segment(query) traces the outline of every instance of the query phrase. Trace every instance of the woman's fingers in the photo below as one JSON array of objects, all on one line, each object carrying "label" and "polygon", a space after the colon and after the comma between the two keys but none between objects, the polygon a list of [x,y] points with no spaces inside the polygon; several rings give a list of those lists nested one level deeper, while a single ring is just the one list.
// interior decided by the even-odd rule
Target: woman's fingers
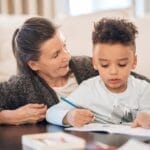
[{"label": "woman's fingers", "polygon": [[32,103],[25,105],[26,107],[35,108],[41,108],[47,106],[44,104]]},{"label": "woman's fingers", "polygon": [[28,104],[26,105],[21,107],[17,109],[16,110],[16,114],[18,117],[17,122],[18,124],[31,123],[35,123],[44,119],[46,115],[47,107],[46,105],[42,104]]}]

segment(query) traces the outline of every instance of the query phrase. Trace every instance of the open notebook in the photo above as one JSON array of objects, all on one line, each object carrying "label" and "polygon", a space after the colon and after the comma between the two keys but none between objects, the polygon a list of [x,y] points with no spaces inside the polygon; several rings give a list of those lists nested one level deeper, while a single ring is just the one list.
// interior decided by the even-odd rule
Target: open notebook
[{"label": "open notebook", "polygon": [[85,132],[90,131],[107,132],[108,133],[123,134],[134,135],[139,136],[143,136],[150,137],[150,129],[145,129],[140,127],[134,128],[130,128],[132,127],[128,125],[124,125],[108,124],[92,123],[85,125],[82,127],[75,127],[65,128],[65,130],[74,131],[81,131]]}]

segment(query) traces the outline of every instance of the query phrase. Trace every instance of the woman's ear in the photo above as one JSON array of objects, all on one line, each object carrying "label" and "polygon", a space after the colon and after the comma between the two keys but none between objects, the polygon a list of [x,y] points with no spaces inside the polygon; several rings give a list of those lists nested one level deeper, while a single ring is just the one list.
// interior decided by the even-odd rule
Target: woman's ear
[{"label": "woman's ear", "polygon": [[38,71],[39,70],[38,63],[35,61],[31,60],[30,59],[27,63],[30,68],[35,71]]}]

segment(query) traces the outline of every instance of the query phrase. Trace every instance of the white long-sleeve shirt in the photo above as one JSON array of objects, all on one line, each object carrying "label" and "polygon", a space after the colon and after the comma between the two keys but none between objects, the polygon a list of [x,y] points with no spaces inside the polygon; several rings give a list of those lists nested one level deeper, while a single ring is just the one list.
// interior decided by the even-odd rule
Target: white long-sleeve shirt
[{"label": "white long-sleeve shirt", "polygon": [[[147,82],[143,80],[138,79],[132,76],[129,76],[127,89],[124,92],[120,93],[113,93],[108,90],[99,76],[97,76],[89,79],[81,83],[77,89],[70,95],[69,94],[68,98],[71,102],[75,104],[83,107],[95,112],[100,115],[101,121],[99,122],[106,123],[115,123],[117,124],[121,122],[132,122],[135,117],[137,113],[138,112],[143,111],[150,112],[150,83]],[[74,108],[74,107],[63,101],[60,101],[60,103],[48,109],[46,116],[47,121],[53,124],[59,125],[63,125],[63,120],[65,116],[70,110]]]}]

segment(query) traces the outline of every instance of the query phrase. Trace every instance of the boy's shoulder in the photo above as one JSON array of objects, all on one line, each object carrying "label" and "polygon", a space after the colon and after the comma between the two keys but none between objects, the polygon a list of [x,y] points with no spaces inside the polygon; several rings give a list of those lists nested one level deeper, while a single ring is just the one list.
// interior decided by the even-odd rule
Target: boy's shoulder
[{"label": "boy's shoulder", "polygon": [[150,83],[150,79],[147,77],[143,75],[132,71],[131,74],[133,76],[138,79],[143,80]]},{"label": "boy's shoulder", "polygon": [[142,87],[140,86],[144,87],[142,86],[146,87],[144,86],[150,86],[150,83],[146,80],[138,78],[134,76],[130,75],[129,77],[129,81],[128,82],[132,83],[133,86],[138,87]]}]

